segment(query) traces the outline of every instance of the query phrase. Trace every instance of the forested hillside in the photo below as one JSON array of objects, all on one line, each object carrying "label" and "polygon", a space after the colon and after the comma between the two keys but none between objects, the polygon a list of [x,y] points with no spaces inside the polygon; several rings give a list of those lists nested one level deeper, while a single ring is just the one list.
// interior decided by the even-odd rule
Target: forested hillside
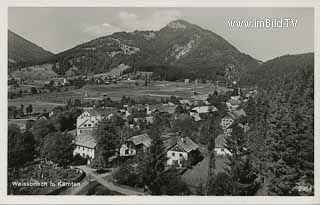
[{"label": "forested hillside", "polygon": [[276,78],[281,77],[290,73],[293,73],[299,70],[301,70],[309,66],[312,67],[314,66],[314,53],[307,53],[303,54],[291,55],[286,55],[275,58],[270,60],[263,63],[258,66],[247,69],[242,72],[241,80],[241,84],[248,85],[252,85],[263,86],[267,85],[269,81]]},{"label": "forested hillside", "polygon": [[252,127],[248,137],[254,165],[262,183],[263,194],[290,195],[301,195],[301,193],[309,195],[313,195],[313,189],[308,191],[308,187],[313,187],[314,183],[314,83],[314,75],[313,66],[307,66],[302,69],[289,73],[283,77],[274,78],[267,83],[265,90],[261,90],[259,96],[255,101],[251,100],[247,109],[248,117]]},{"label": "forested hillside", "polygon": [[13,32],[9,30],[8,33],[8,64],[10,69],[14,69],[16,67],[22,67],[31,64],[35,63],[48,57],[53,56],[52,52],[47,51],[35,44],[27,40]]}]

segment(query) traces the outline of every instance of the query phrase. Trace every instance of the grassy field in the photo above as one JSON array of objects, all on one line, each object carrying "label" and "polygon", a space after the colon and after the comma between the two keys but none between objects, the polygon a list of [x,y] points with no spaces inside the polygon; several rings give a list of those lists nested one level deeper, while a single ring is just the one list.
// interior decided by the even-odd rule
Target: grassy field
[{"label": "grassy field", "polygon": [[123,96],[129,96],[134,98],[147,97],[158,99],[172,96],[176,96],[184,98],[191,98],[196,91],[199,95],[206,94],[213,91],[215,85],[207,84],[196,84],[192,83],[186,84],[182,82],[175,82],[157,81],[151,82],[149,86],[144,86],[144,82],[140,81],[138,87],[133,83],[122,83],[107,85],[87,85],[79,89],[74,89],[66,91],[47,93],[39,95],[31,95],[25,96],[21,98],[9,99],[8,101],[8,105],[20,106],[20,104],[26,104],[24,105],[32,104],[35,111],[42,111],[43,109],[50,110],[55,106],[64,105],[70,97],[72,99],[93,100],[100,99],[105,95],[109,96],[114,100],[119,100]]}]

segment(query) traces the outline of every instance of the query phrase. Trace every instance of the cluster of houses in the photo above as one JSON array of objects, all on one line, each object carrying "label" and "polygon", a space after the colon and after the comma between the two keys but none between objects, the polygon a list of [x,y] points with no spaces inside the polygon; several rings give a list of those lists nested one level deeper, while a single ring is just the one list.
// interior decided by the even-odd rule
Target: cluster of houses
[{"label": "cluster of houses", "polygon": [[[115,114],[119,114],[119,112],[112,108],[100,110],[92,109],[85,110],[77,119],[77,125],[74,155],[78,154],[87,160],[89,165],[96,156],[96,150],[97,142],[94,135],[94,132],[97,128],[98,123],[103,117],[110,118]],[[188,137],[182,137],[175,133],[167,133],[162,136],[166,149],[168,159],[167,166],[176,165],[181,168],[186,163],[192,163],[195,156],[200,155],[199,146]],[[136,135],[124,140],[124,141],[116,154],[119,157],[132,157],[140,154],[146,152],[151,145],[152,140],[147,133],[142,133],[144,134]],[[151,105],[147,107],[147,113],[164,112],[174,112],[174,109],[170,106],[163,106],[162,108]],[[127,106],[124,117],[130,115],[130,110]],[[152,119],[150,115],[144,118]]]},{"label": "cluster of houses", "polygon": [[[153,114],[159,112],[174,114],[177,106],[170,102],[166,104],[146,105],[139,104],[132,106],[124,105],[122,109],[110,108],[104,108],[100,110],[93,108],[85,109],[83,113],[77,118],[77,126],[75,142],[76,146],[74,151],[74,155],[78,154],[87,159],[89,165],[95,157],[95,153],[97,144],[94,134],[94,130],[97,129],[98,122],[104,118],[110,118],[115,115],[118,115],[129,122],[129,116],[132,116],[133,111],[145,113],[141,116],[135,117],[132,119],[134,123],[129,124],[131,128],[136,127],[140,129],[136,122],[143,119],[148,124],[153,124]],[[166,148],[167,162],[167,166],[176,165],[182,167],[191,162],[200,155],[199,147],[193,140],[188,137],[183,137],[176,133],[167,133],[162,136]],[[229,155],[230,151],[225,146],[226,140],[232,133],[231,125],[232,125],[234,121],[246,115],[245,111],[240,106],[246,99],[239,96],[233,96],[225,103],[228,110],[227,115],[221,119],[221,127],[223,131],[216,139],[216,143],[215,152],[219,155]],[[125,139],[115,155],[118,157],[133,157],[147,151],[150,146],[152,141],[146,132],[141,134]],[[189,114],[196,122],[202,120],[201,118],[202,114],[218,111],[216,107],[208,103],[204,97],[202,100],[188,100],[184,99],[179,101],[179,104],[187,108],[188,108]],[[241,124],[244,130],[248,131],[248,124],[243,125]]]},{"label": "cluster of houses", "polygon": [[[95,157],[95,153],[97,144],[94,133],[98,126],[98,122],[104,118],[110,118],[115,115],[117,115],[128,120],[128,117],[132,115],[133,111],[145,111],[146,116],[137,117],[133,118],[134,123],[144,119],[149,124],[153,123],[153,113],[168,113],[173,114],[177,106],[171,103],[167,104],[145,105],[139,105],[131,106],[125,105],[122,109],[110,108],[104,108],[99,110],[94,108],[85,109],[83,113],[77,118],[75,143],[76,147],[74,151],[74,155],[78,154],[87,159],[89,165]],[[194,155],[200,155],[199,146],[188,137],[182,137],[175,133],[167,133],[163,135],[166,146],[166,150],[168,159],[167,163],[169,166],[174,164],[181,167],[186,162],[191,163]],[[116,154],[120,157],[131,157],[137,155],[142,152],[144,152],[151,146],[151,139],[146,133],[125,139],[119,150]],[[201,107],[196,107],[195,112],[204,112],[203,110],[210,111]],[[139,125],[130,124],[131,129],[135,126],[139,129]]]}]

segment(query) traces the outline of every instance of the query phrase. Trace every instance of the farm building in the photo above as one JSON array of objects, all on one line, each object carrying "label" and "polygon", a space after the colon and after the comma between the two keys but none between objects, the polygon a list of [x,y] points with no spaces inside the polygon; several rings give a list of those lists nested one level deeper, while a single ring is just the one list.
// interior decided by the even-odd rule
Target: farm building
[{"label": "farm building", "polygon": [[151,144],[151,140],[149,136],[145,133],[146,134],[143,134],[131,137],[127,139],[120,149],[120,158],[121,156],[125,157],[130,156],[134,156],[140,153],[142,153],[146,151],[150,146]]},{"label": "farm building", "polygon": [[91,134],[91,136],[93,132],[97,127],[97,123],[105,117],[111,117],[115,111],[115,108],[107,108],[99,110],[95,109],[88,109],[83,112],[77,119],[77,135],[84,134],[82,133]]},{"label": "farm building", "polygon": [[172,147],[168,149],[167,154],[167,165],[170,166],[177,165],[178,167],[182,167],[187,165],[188,164],[193,164],[195,159],[199,156],[200,152],[199,150],[199,146],[188,137],[180,137]]}]

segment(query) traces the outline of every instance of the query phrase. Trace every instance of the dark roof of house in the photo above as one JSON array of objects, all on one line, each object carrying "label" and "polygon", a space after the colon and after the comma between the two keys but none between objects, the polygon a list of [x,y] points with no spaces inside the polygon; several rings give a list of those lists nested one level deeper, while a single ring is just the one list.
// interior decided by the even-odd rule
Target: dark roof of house
[{"label": "dark roof of house", "polygon": [[150,110],[154,111],[158,110],[160,112],[175,113],[174,112],[177,106],[176,105],[172,106],[168,105],[157,104],[155,105],[150,105],[149,108]]},{"label": "dark roof of house", "polygon": [[150,147],[151,143],[151,138],[147,135],[149,134],[144,133],[144,134],[139,135],[128,138],[126,141],[130,141],[134,143],[133,144],[137,146],[138,145],[142,144],[147,147]]},{"label": "dark roof of house", "polygon": [[97,144],[97,142],[93,135],[87,134],[79,134],[81,135],[77,135],[75,139],[75,144],[81,146],[92,148],[95,148]]},{"label": "dark roof of house", "polygon": [[183,137],[185,138],[181,138],[177,140],[177,145],[188,153],[192,151],[196,150],[200,147],[188,137]]},{"label": "dark roof of house", "polygon": [[235,118],[237,119],[243,116],[246,116],[246,114],[244,110],[242,109],[238,110],[236,110],[232,112]]},{"label": "dark roof of house", "polygon": [[85,110],[91,115],[94,116],[106,116],[112,113],[114,113],[118,110],[116,108],[110,107],[105,107],[107,108],[98,109],[94,108]]},{"label": "dark roof of house", "polygon": [[226,135],[222,134],[220,135],[218,135],[215,140],[215,147],[218,148],[224,148],[226,143]]}]

